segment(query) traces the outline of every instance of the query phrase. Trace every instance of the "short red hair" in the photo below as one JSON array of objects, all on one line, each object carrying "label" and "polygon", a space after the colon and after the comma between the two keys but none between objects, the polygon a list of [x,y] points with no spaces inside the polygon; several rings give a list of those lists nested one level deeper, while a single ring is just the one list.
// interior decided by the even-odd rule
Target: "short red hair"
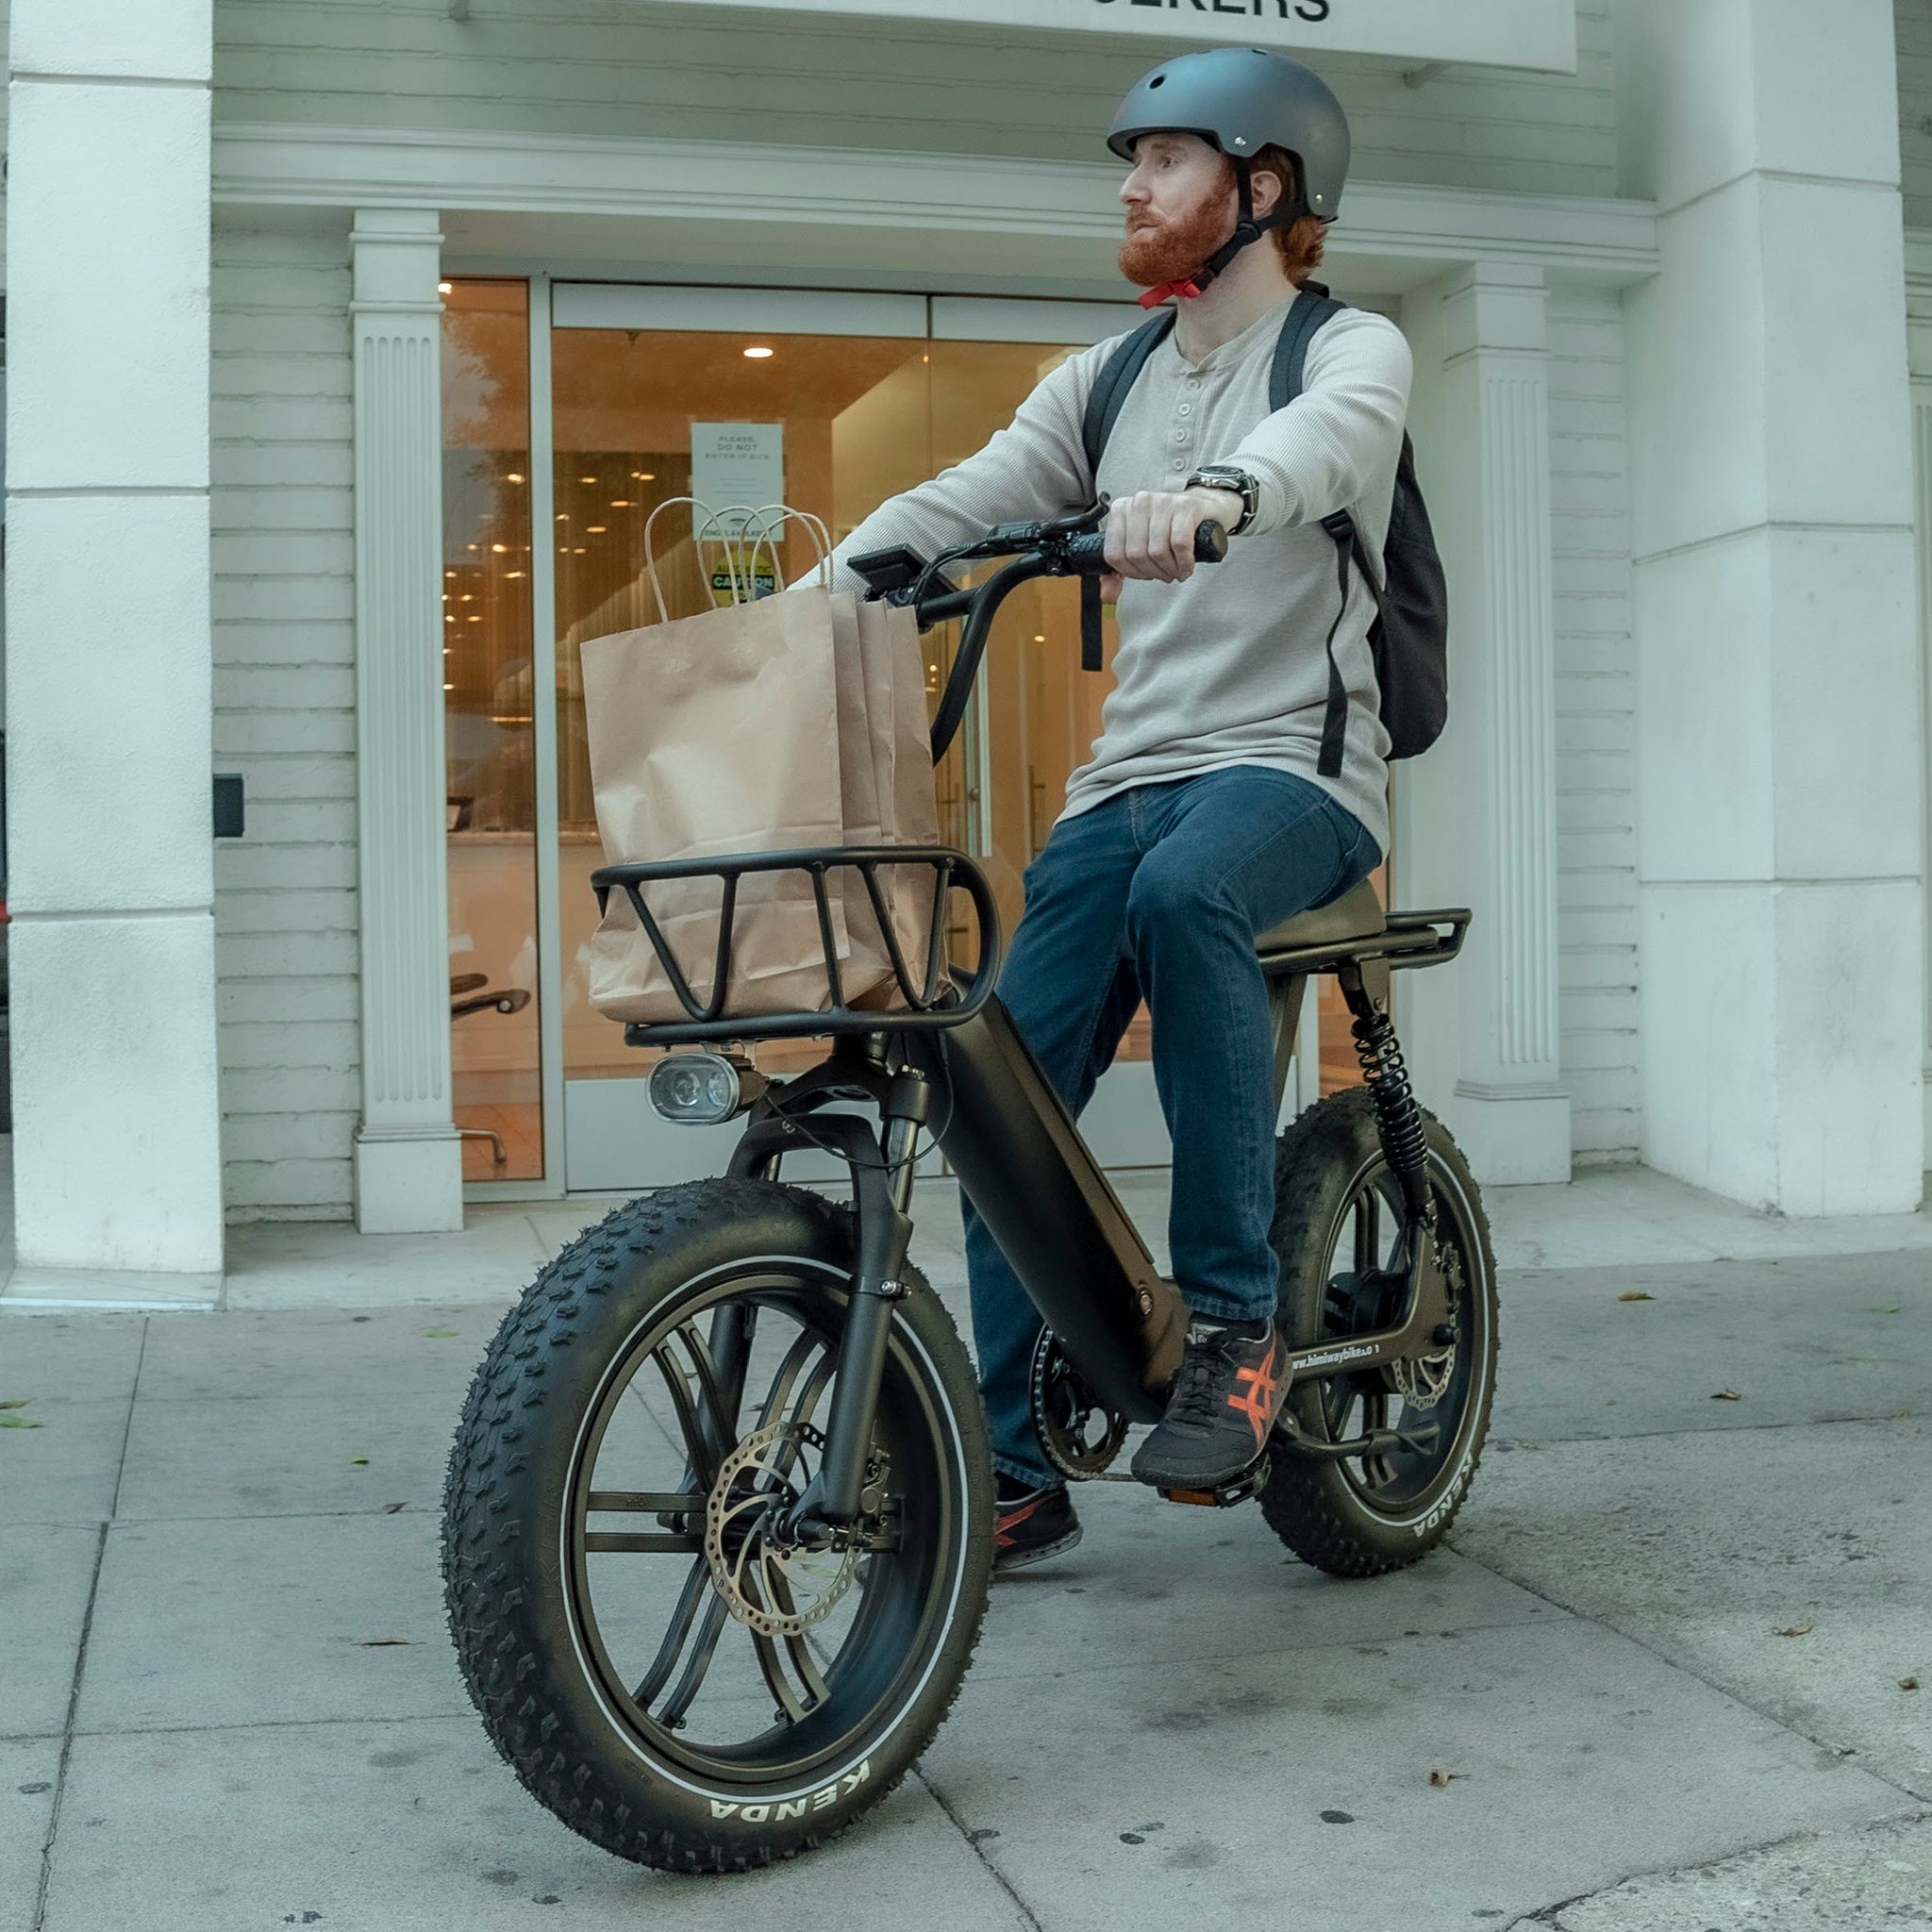
[{"label": "short red hair", "polygon": [[[1299,288],[1323,263],[1327,225],[1319,217],[1306,213],[1285,227],[1271,231],[1288,276]],[[1299,172],[1295,159],[1286,149],[1269,144],[1253,158],[1251,168],[1274,175],[1281,181],[1283,197],[1291,203],[1300,199]],[[1231,179],[1234,164],[1230,159]]]}]

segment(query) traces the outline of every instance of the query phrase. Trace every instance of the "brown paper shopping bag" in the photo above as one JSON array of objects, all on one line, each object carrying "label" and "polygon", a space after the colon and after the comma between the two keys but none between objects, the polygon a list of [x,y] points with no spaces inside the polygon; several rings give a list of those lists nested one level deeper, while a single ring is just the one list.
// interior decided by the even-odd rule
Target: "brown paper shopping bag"
[{"label": "brown paper shopping bag", "polygon": [[[726,606],[691,618],[669,619],[658,583],[646,525],[646,560],[662,622],[582,645],[587,731],[599,830],[608,862],[678,859],[845,843],[845,811],[840,756],[839,682],[832,599],[823,589]],[[748,874],[740,881],[725,1012],[734,1015],[823,1010],[830,1002],[820,918],[808,874]],[[683,1020],[687,1013],[625,894],[612,893],[586,960],[592,1007],[625,1023]],[[714,876],[656,883],[644,890],[644,900],[697,1000],[708,1003],[713,991],[723,886]],[[841,974],[852,957],[842,895],[832,894],[829,916]],[[733,558],[726,575],[734,589],[752,577]],[[719,525],[719,517],[700,505],[699,531]]]},{"label": "brown paper shopping bag", "polygon": [[[890,708],[886,730],[888,774],[884,787],[883,835],[885,843],[935,844],[939,842],[937,801],[924,680],[924,658],[914,614],[909,608],[866,601],[856,606],[862,653],[871,674],[875,672],[890,690]],[[923,988],[933,923],[935,874],[929,866],[882,867],[893,930],[915,988]]]}]

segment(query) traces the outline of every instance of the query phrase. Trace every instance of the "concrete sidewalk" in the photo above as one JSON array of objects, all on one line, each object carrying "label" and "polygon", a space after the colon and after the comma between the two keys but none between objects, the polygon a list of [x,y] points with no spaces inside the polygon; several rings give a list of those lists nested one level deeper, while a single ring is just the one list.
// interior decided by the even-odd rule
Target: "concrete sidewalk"
[{"label": "concrete sidewalk", "polygon": [[[457,1405],[506,1300],[582,1215],[577,1207],[493,1213],[444,1245],[360,1243],[336,1230],[270,1230],[238,1241],[220,1315],[12,1310],[0,1318],[0,1397],[41,1428],[0,1430],[0,1932],[554,1927],[1036,1928],[1058,1932],[1229,1923],[1303,1932],[1397,1932],[1538,1924],[1580,1932],[1827,1932],[1932,1921],[1932,1248],[1894,1224],[1884,1253],[1833,1253],[1834,1231],[1733,1215],[1638,1174],[1600,1192],[1596,1229],[1498,1197],[1506,1273],[1502,1382],[1491,1446],[1450,1548],[1397,1577],[1345,1586],[1288,1561],[1256,1511],[1188,1512],[1110,1485],[1082,1493],[1083,1546],[997,1591],[974,1673],[919,1774],[853,1835],[807,1861],[743,1880],[675,1880],[625,1866],[576,1840],[529,1801],[492,1755],[455,1676],[435,1577],[436,1501]],[[963,1314],[956,1215],[924,1199],[919,1258]],[[1570,1263],[1595,1245],[1619,1266],[1524,1268],[1529,1247]],[[1127,1186],[1152,1239],[1165,1200],[1157,1185]]]}]

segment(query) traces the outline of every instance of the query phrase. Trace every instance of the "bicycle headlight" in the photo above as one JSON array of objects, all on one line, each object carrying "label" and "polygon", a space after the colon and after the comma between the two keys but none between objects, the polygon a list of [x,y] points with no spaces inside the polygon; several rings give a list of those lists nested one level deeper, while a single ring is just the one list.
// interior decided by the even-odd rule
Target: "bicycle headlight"
[{"label": "bicycle headlight", "polygon": [[725,1055],[702,1052],[686,1052],[670,1055],[654,1064],[648,1081],[648,1096],[655,1110],[667,1121],[680,1124],[711,1124],[726,1122],[748,1107],[766,1084],[755,1069]]}]

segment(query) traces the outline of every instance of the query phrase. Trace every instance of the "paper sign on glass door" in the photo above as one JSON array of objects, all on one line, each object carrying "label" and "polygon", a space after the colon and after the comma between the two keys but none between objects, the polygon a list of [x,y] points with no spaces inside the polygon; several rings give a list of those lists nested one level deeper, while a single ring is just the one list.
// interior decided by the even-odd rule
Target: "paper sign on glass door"
[{"label": "paper sign on glass door", "polygon": [[717,509],[738,508],[737,516],[723,518],[713,534],[742,535],[745,525],[744,509],[784,502],[783,426],[779,424],[691,424],[691,495]]}]

